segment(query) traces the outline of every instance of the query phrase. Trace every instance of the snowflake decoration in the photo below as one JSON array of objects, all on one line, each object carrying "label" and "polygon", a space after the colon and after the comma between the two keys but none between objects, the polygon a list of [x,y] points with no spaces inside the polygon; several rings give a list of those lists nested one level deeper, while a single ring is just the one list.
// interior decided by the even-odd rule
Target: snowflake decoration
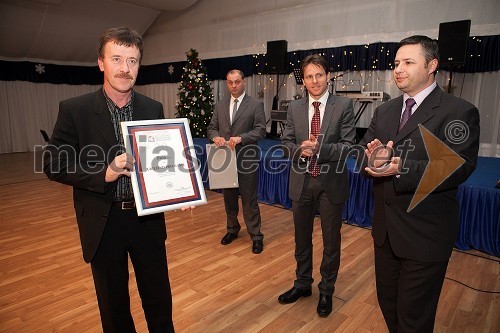
[{"label": "snowflake decoration", "polygon": [[171,76],[174,72],[174,68],[173,65],[170,65],[168,68],[168,72]]},{"label": "snowflake decoration", "polygon": [[41,74],[45,73],[45,66],[43,66],[43,65],[39,63],[39,65],[38,63],[35,67],[35,71],[39,74],[41,75]]}]

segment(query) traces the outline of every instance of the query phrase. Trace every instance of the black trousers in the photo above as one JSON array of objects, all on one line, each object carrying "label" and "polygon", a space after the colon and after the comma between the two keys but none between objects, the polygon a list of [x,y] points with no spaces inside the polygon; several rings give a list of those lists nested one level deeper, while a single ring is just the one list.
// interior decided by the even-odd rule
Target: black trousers
[{"label": "black trousers", "polygon": [[293,286],[300,289],[305,289],[310,288],[313,282],[312,274],[313,252],[312,237],[315,215],[318,208],[320,212],[323,243],[323,255],[320,270],[322,279],[318,285],[319,290],[321,294],[329,295],[333,295],[340,265],[340,252],[342,216],[342,204],[333,205],[329,202],[320,176],[315,178],[306,174],[304,185],[300,199],[292,202],[292,206],[295,230],[295,258],[297,263],[296,274],[296,279]]},{"label": "black trousers", "polygon": [[448,262],[421,262],[398,257],[393,253],[388,235],[382,247],[375,246],[375,261],[376,283],[378,301],[388,328],[390,332],[407,333],[411,332],[420,333],[432,333],[434,325],[437,306],[446,271]]},{"label": "black trousers", "polygon": [[123,210],[112,206],[99,247],[91,265],[103,329],[105,333],[113,332],[120,333],[136,332],[130,310],[128,259],[129,255],[134,268],[138,289],[144,310],[149,332],[174,332],[172,317],[172,303],[171,292],[168,274],[165,245],[160,245],[152,238],[151,233],[144,223],[140,223],[135,209]]},{"label": "black trousers", "polygon": [[227,216],[227,231],[230,233],[237,234],[241,228],[237,217],[239,212],[238,197],[241,195],[242,206],[244,221],[251,239],[254,240],[262,240],[264,236],[261,232],[261,217],[257,199],[258,171],[255,170],[250,172],[238,171],[238,176],[239,188],[224,189],[223,193],[225,208]]}]

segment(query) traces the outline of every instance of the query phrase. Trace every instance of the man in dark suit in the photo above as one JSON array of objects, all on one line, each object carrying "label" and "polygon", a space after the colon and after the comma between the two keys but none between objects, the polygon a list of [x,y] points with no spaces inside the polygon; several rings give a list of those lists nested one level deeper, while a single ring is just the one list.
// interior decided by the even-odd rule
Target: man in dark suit
[{"label": "man in dark suit", "polygon": [[245,93],[245,83],[243,71],[233,69],[226,74],[226,82],[231,96],[218,102],[215,107],[211,121],[207,129],[207,137],[218,146],[228,145],[232,149],[236,149],[239,188],[224,189],[223,193],[227,220],[227,232],[220,244],[227,245],[237,238],[240,227],[237,217],[239,211],[238,204],[238,195],[241,195],[244,220],[249,234],[252,240],[252,252],[259,255],[263,250],[263,235],[261,231],[261,216],[257,201],[258,165],[260,154],[257,142],[265,137],[266,131],[266,122],[263,103]]},{"label": "man in dark suit", "polygon": [[[365,148],[365,173],[374,179],[374,190],[375,208],[372,232],[374,243],[377,292],[379,304],[390,332],[432,332],[439,298],[448,262],[459,228],[459,209],[456,197],[458,185],[465,181],[475,168],[479,143],[479,113],[475,106],[461,99],[445,93],[437,86],[434,78],[439,58],[437,43],[426,36],[412,36],[402,40],[396,47],[394,78],[397,86],[405,94],[387,102],[376,109],[370,125],[361,143]],[[410,204],[420,184],[436,188],[415,206]],[[443,143],[444,150],[438,154],[432,152],[439,144],[430,144],[424,141],[426,130]],[[463,158],[463,163],[456,171],[451,165],[458,159]],[[434,181],[441,175],[448,176],[444,181]]]},{"label": "man in dark suit", "polygon": [[306,57],[301,63],[301,73],[309,98],[293,101],[289,104],[287,121],[282,140],[285,153],[292,161],[289,184],[289,195],[292,200],[292,206],[295,231],[295,258],[297,263],[296,278],[292,289],[279,296],[278,301],[283,304],[293,303],[300,298],[311,295],[313,254],[312,237],[314,218],[318,208],[320,213],[323,242],[323,255],[320,271],[322,279],[318,286],[320,294],[317,311],[320,316],[328,316],[332,310],[332,299],[340,263],[340,252],[342,213],[343,203],[349,198],[349,189],[348,178],[344,163],[355,137],[355,131],[352,99],[331,95],[327,89],[330,78],[327,61],[321,56],[316,54]]},{"label": "man in dark suit", "polygon": [[104,332],[136,332],[130,311],[128,255],[134,267],[137,283],[148,327],[150,332],[174,332],[172,320],[172,303],[165,248],[166,231],[163,213],[137,217],[129,173],[133,167],[133,158],[125,152],[120,126],[121,121],[164,118],[162,104],[132,90],[139,70],[143,47],[142,37],[136,32],[125,27],[108,29],[101,37],[98,49],[98,64],[105,77],[103,87],[95,92],[60,102],[58,120],[44,154],[45,172],[50,179],[73,187],[74,203],[84,259],[91,266]]}]

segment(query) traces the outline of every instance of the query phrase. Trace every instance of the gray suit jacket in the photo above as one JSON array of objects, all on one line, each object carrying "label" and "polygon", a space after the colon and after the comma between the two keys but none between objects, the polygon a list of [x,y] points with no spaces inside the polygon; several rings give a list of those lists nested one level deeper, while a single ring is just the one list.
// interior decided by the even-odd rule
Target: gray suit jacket
[{"label": "gray suit jacket", "polygon": [[207,129],[207,137],[211,140],[215,137],[222,137],[227,140],[231,137],[240,136],[242,140],[241,144],[236,146],[237,159],[240,161],[249,158],[258,160],[259,152],[256,145],[258,141],[264,138],[266,134],[266,122],[263,103],[255,98],[246,94],[236,113],[232,125],[230,122],[229,109],[230,97],[220,101],[215,105],[214,112],[210,123]]},{"label": "gray suit jacket", "polygon": [[[321,168],[320,178],[325,187],[328,200],[333,204],[339,204],[349,199],[349,185],[345,162],[355,138],[355,126],[352,100],[344,97],[330,95],[326,104],[319,137],[320,148],[317,162]],[[305,175],[307,171],[307,162],[300,158],[300,146],[302,142],[309,139],[308,98],[291,101],[288,109],[287,122],[282,138],[284,152],[292,161],[289,185],[289,195],[292,200],[299,200],[303,187]]]}]

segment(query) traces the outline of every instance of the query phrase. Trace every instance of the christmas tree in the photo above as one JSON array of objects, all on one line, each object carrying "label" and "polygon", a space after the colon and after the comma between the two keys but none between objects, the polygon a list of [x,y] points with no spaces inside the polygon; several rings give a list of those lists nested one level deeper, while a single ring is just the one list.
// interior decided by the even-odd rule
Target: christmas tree
[{"label": "christmas tree", "polygon": [[211,86],[206,75],[206,69],[202,64],[198,56],[198,52],[193,48],[186,52],[187,58],[187,62],[183,69],[184,69],[179,87],[178,98],[176,105],[176,116],[180,118],[188,118],[190,123],[190,129],[193,137],[206,137],[206,130],[212,116],[214,105],[214,98]]}]

